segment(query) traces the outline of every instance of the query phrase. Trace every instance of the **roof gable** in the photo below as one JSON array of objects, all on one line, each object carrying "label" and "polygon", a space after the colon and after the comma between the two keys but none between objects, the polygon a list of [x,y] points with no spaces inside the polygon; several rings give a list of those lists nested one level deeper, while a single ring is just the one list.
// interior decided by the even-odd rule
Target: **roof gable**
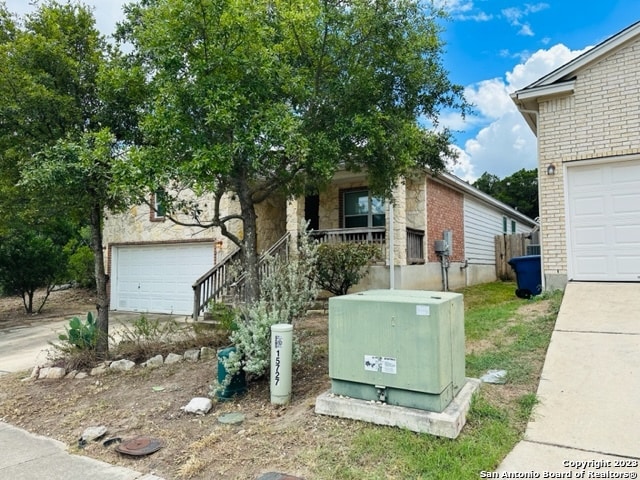
[{"label": "roof gable", "polygon": [[573,93],[575,79],[581,70],[615,53],[618,49],[631,42],[640,38],[640,21],[633,24],[602,42],[589,50],[529,85],[511,94],[511,98],[517,106],[532,130],[537,134],[537,120],[538,102],[541,98]]}]

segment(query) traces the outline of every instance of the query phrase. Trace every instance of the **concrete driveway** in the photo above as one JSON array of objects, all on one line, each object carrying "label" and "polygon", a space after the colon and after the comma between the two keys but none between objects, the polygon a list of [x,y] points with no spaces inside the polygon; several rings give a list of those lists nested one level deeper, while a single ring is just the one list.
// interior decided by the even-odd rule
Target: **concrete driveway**
[{"label": "concrete driveway", "polygon": [[[541,478],[637,478],[640,468],[640,283],[571,283],[567,286],[547,354],[537,394],[540,402],[535,408],[524,438],[499,466],[499,472],[537,472]],[[554,477],[548,473],[567,474]]]},{"label": "concrete driveway", "polygon": [[[0,374],[13,372],[30,371],[34,366],[46,363],[49,353],[52,349],[51,342],[58,342],[58,335],[66,332],[64,327],[68,325],[68,320],[61,319],[42,322],[37,322],[22,326],[0,328]],[[110,335],[115,334],[121,325],[130,323],[144,313],[120,312],[110,312]],[[185,315],[144,314],[149,319],[157,319],[166,320],[173,319],[180,322],[185,321]]]}]

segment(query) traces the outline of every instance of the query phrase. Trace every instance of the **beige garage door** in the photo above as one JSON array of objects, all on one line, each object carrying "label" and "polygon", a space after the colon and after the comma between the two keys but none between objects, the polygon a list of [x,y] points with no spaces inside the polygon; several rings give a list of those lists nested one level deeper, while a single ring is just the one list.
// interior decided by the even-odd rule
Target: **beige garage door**
[{"label": "beige garage door", "polygon": [[567,171],[568,197],[568,268],[570,280],[585,281],[640,281],[640,160],[608,163],[568,166]]}]

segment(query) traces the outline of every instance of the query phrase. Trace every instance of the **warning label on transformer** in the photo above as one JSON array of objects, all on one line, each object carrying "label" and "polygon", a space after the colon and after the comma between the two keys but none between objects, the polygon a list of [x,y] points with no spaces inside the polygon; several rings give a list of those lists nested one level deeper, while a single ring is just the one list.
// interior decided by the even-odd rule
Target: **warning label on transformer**
[{"label": "warning label on transformer", "polygon": [[364,355],[364,369],[367,371],[379,372],[389,374],[397,374],[397,363],[396,358],[371,355]]}]

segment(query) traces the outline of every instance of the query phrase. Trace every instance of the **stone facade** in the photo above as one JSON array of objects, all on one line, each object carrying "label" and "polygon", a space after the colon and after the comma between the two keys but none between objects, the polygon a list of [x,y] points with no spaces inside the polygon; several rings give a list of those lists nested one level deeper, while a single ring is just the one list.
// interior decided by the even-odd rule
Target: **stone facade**
[{"label": "stone facade", "polygon": [[[494,265],[466,265],[465,260],[465,194],[476,196],[472,188],[460,180],[444,175],[433,178],[425,172],[399,182],[393,192],[393,268],[394,288],[440,290],[443,284],[443,268],[433,248],[434,241],[441,238],[445,229],[453,232],[453,249],[447,274],[449,288],[453,289],[476,283],[496,280]],[[205,230],[177,225],[168,220],[153,219],[147,205],[133,207],[127,214],[108,216],[105,226],[105,243],[109,245],[207,241],[216,242],[218,260],[231,251],[233,245],[215,228]],[[305,215],[305,197],[290,199],[275,195],[256,207],[258,226],[258,251],[269,249],[285,232],[290,234],[294,250],[298,233]],[[347,190],[368,189],[365,175],[340,171],[331,184],[318,195],[318,230],[332,230],[344,228],[343,195]],[[389,248],[391,225],[390,202],[385,202],[385,230],[384,263],[372,266],[369,274],[353,291],[371,288],[389,288],[391,281],[390,273]],[[424,263],[409,265],[407,257],[407,228],[424,232],[423,241]],[[239,205],[233,197],[224,198],[222,207],[225,214],[239,212]],[[232,231],[242,239],[242,223],[238,220],[231,224]],[[202,207],[209,208],[211,201],[201,200]],[[489,201],[487,208],[496,209]]]},{"label": "stone facade", "polygon": [[[539,166],[541,232],[543,249],[543,270],[548,288],[563,287],[568,278],[566,233],[567,225],[565,214],[567,207],[565,203],[566,169],[572,162],[600,159],[610,159],[640,154],[640,138],[637,134],[640,128],[640,98],[637,81],[640,62],[640,40],[634,40],[575,73],[575,85],[573,94],[558,97],[538,99],[539,111],[537,130]],[[547,166],[552,163],[556,166],[555,175],[546,175]]]},{"label": "stone facade", "polygon": [[[177,224],[166,218],[158,218],[147,204],[132,206],[127,212],[116,214],[106,214],[104,224],[103,239],[107,249],[105,261],[108,271],[110,271],[111,248],[115,245],[137,245],[175,243],[214,242],[216,246],[215,259],[219,260],[235,249],[234,243],[222,235],[219,228],[215,227],[204,229],[200,227],[188,227]],[[286,202],[283,196],[275,195],[256,206],[258,241],[258,251],[262,252],[275,243],[287,230],[287,219]],[[232,197],[227,196],[221,200],[221,215],[240,213],[239,203]],[[205,221],[213,216],[213,198],[201,197],[199,206],[203,209],[202,217]],[[238,220],[233,220],[228,223],[229,230],[240,238],[243,237],[242,223]],[[178,217],[180,221],[188,222],[192,220],[185,216]]]}]

